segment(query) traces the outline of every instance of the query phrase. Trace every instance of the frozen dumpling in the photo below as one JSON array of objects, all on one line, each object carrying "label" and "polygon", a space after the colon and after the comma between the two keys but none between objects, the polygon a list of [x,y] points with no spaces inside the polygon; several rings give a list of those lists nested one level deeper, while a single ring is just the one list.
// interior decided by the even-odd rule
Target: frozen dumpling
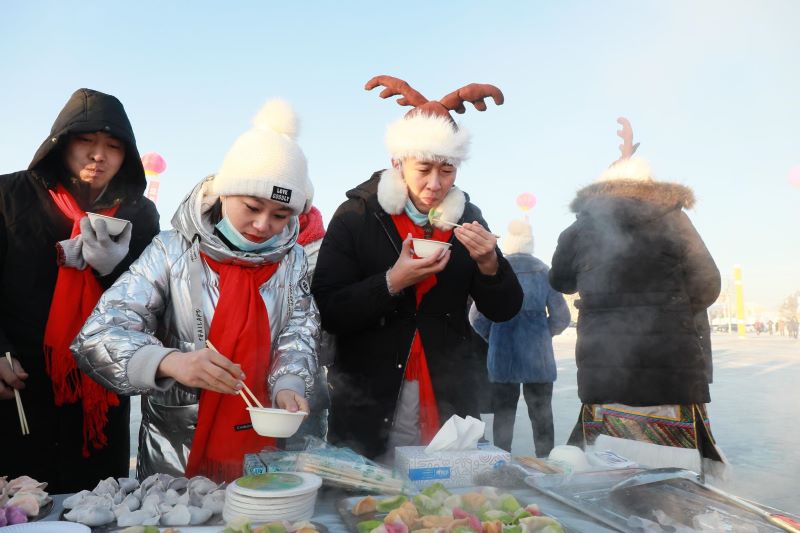
[{"label": "frozen dumpling", "polygon": [[223,510],[225,499],[225,490],[217,490],[204,496],[201,502],[201,506],[202,508],[211,510],[213,514],[220,514]]},{"label": "frozen dumpling", "polygon": [[78,522],[91,527],[95,527],[105,525],[115,521],[116,517],[112,510],[99,507],[80,507],[72,510],[63,516],[67,519],[74,522]]},{"label": "frozen dumpling", "polygon": [[118,478],[118,483],[120,488],[127,494],[133,491],[139,487],[139,482],[134,478]]},{"label": "frozen dumpling", "polygon": [[120,527],[124,527],[140,525],[156,525],[159,523],[160,515],[152,515],[146,511],[138,510],[121,515],[117,519],[117,525]]},{"label": "frozen dumpling", "polygon": [[187,508],[190,514],[190,520],[189,525],[197,525],[205,523],[213,514],[212,509],[201,508],[193,506],[188,506]]},{"label": "frozen dumpling", "polygon": [[16,507],[22,510],[29,518],[38,515],[40,508],[39,501],[34,495],[22,493],[18,493],[8,500],[6,505]]},{"label": "frozen dumpling", "polygon": [[191,515],[187,506],[179,504],[177,505],[169,511],[161,515],[160,524],[168,526],[178,526],[189,525],[191,519]]}]

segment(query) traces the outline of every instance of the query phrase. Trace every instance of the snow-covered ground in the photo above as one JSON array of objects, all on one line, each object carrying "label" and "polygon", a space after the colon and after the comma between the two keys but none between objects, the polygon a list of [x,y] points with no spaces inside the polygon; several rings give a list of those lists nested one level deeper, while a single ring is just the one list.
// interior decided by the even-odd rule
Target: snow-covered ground
[{"label": "snow-covered ground", "polygon": [[[709,407],[712,432],[732,466],[729,480],[717,483],[722,488],[741,496],[800,515],[800,341],[784,337],[749,334],[747,339],[738,339],[735,335],[713,334],[712,339],[714,354],[714,382],[711,387],[712,402]],[[554,342],[558,368],[558,379],[554,388],[553,404],[556,444],[565,443],[576,421],[580,404],[577,395],[574,349],[575,343],[574,328],[570,328],[565,335],[557,337]],[[517,413],[512,450],[513,454],[533,455],[532,433],[524,402],[521,398]],[[487,437],[491,437],[491,430],[487,427]],[[492,416],[486,418],[490,424]]]},{"label": "snow-covered ground", "polygon": [[[800,341],[784,337],[751,335],[742,341],[734,335],[716,334],[713,336],[715,373],[711,391],[712,399],[709,409],[713,434],[732,465],[730,478],[719,486],[738,495],[800,515],[800,370]],[[554,339],[559,376],[554,389],[553,403],[556,443],[565,443],[577,418],[579,403],[576,384],[576,369],[574,361],[575,330],[571,327],[565,334]],[[517,412],[512,453],[522,455],[533,455],[532,432],[522,398]],[[134,398],[131,425],[132,468],[135,463],[136,443],[140,419],[138,398]],[[487,437],[491,438],[491,415],[485,417],[487,424]]]}]

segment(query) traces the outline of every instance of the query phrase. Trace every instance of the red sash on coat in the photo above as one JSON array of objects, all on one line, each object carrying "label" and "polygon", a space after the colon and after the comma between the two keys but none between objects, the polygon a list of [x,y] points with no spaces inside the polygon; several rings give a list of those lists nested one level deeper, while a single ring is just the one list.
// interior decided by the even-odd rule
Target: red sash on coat
[{"label": "red sash on coat", "polygon": [[[96,450],[106,446],[108,442],[104,429],[108,420],[107,413],[110,406],[119,406],[118,396],[79,371],[69,347],[102,295],[103,289],[90,267],[80,270],[62,265],[59,268],[44,335],[45,366],[52,383],[55,405],[60,406],[81,401],[83,413],[83,433],[84,439],[82,455],[89,458],[89,442]],[[79,206],[76,200],[61,183],[49,192],[59,210],[72,221],[71,239],[80,234],[80,220],[87,215]],[[114,206],[97,212],[102,215],[114,216],[119,206]]]},{"label": "red sash on coat", "polygon": [[[267,384],[271,355],[271,332],[268,312],[258,289],[278,270],[279,262],[253,267],[217,262],[202,253],[203,258],[210,268],[219,274],[219,288],[220,294],[208,335],[209,341],[234,363],[239,364],[246,377],[249,387],[265,407],[270,407],[270,397]],[[260,436],[249,426],[250,418],[244,402],[238,394],[225,394],[203,389],[200,396],[198,419],[186,470],[186,477],[203,475],[217,482],[230,481],[242,476],[243,454],[258,452],[266,446],[275,446],[275,439]]]},{"label": "red sash on coat", "polygon": [[[411,346],[404,379],[408,381],[419,381],[420,408],[419,419],[422,444],[428,445],[440,427],[440,421],[438,407],[428,367],[427,360],[419,332],[417,329]],[[398,215],[392,215],[392,220],[403,241],[409,233],[416,238],[425,238],[425,232],[423,228],[414,224],[406,214],[402,213]],[[418,310],[423,296],[437,284],[436,274],[433,274],[415,285],[416,305]],[[452,231],[446,231],[434,227],[431,239],[447,243],[452,235]]]}]

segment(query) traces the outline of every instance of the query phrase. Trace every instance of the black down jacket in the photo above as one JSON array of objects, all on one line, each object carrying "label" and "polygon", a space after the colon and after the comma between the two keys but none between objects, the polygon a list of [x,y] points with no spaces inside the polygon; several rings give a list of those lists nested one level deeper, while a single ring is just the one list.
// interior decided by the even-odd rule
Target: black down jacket
[{"label": "black down jacket", "polygon": [[0,474],[14,477],[25,474],[49,483],[48,492],[61,493],[93,488],[100,479],[110,476],[127,476],[129,469],[129,400],[120,397],[120,407],[111,407],[105,429],[110,445],[100,450],[93,450],[88,460],[82,457],[83,435],[83,415],[80,403],[55,407],[51,380],[44,369],[43,338],[58,271],[55,243],[70,238],[72,223],[58,209],[48,191],[61,180],[69,189],[71,182],[62,163],[62,148],[70,134],[105,131],[125,142],[126,155],[122,166],[97,204],[82,208],[92,210],[120,203],[115,216],[132,221],[132,236],[128,255],[110,275],[97,278],[105,289],[137,258],[159,230],[159,216],[154,204],[143,196],[146,180],[130,123],[121,104],[115,97],[87,89],[75,92],[62,110],[27,170],[0,176],[0,341],[0,355],[9,352],[17,358],[30,376],[21,394],[31,434],[23,437],[19,431],[15,401],[0,401],[0,418],[3,422]]},{"label": "black down jacket", "polygon": [[[426,295],[417,311],[413,287],[405,290],[400,297],[391,297],[387,289],[385,274],[397,260],[403,242],[389,214],[379,203],[377,191],[380,173],[375,173],[370,180],[347,193],[348,198],[334,214],[320,250],[312,290],[320,310],[323,328],[337,336],[336,360],[328,372],[332,398],[329,438],[334,443],[350,446],[369,457],[375,457],[385,452],[414,332],[420,331],[442,423],[454,414],[479,417],[477,387],[486,371],[485,361],[474,350],[472,339],[474,334],[467,320],[467,301],[471,295],[482,314],[497,322],[511,319],[520,309],[523,295],[515,274],[506,260],[500,254],[498,274],[490,277],[482,275],[464,247],[453,236],[451,257],[445,269],[437,275],[437,283]],[[466,200],[460,222],[477,221],[486,226],[479,209]]]},{"label": "black down jacket", "polygon": [[560,235],[550,271],[550,282],[554,289],[567,294],[580,293],[576,359],[578,370],[578,394],[583,403],[619,403],[638,406],[710,402],[711,353],[706,309],[716,300],[720,291],[720,274],[711,255],[683,209],[693,207],[694,196],[691,190],[679,184],[650,181],[611,180],[595,184],[580,190],[571,206],[578,219]]}]

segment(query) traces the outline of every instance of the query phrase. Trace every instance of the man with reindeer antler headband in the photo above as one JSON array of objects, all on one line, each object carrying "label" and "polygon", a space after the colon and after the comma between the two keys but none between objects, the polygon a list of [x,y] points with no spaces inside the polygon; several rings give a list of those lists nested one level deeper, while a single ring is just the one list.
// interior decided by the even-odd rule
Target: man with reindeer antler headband
[{"label": "man with reindeer antler headband", "polygon": [[[522,306],[522,291],[510,266],[497,249],[495,236],[488,231],[478,208],[454,184],[459,164],[468,157],[470,134],[455,123],[450,112],[464,113],[466,101],[482,112],[487,106],[483,99],[490,96],[498,106],[504,102],[502,92],[492,85],[470,84],[438,100],[428,100],[402,79],[378,75],[366,84],[367,91],[383,85],[382,98],[399,95],[398,103],[414,108],[388,127],[386,139],[392,162],[390,169],[375,172],[370,179],[346,193],[348,198],[334,214],[321,248],[312,290],[320,308],[323,327],[337,336],[337,354],[329,375],[332,391],[332,402],[329,437],[332,442],[352,447],[370,457],[379,457],[401,445],[427,444],[450,415],[479,416],[476,393],[478,372],[485,372],[485,363],[474,356],[471,347],[472,332],[467,319],[467,301],[471,296],[482,313],[494,321],[510,320]],[[423,248],[435,247],[429,256]]]}]

